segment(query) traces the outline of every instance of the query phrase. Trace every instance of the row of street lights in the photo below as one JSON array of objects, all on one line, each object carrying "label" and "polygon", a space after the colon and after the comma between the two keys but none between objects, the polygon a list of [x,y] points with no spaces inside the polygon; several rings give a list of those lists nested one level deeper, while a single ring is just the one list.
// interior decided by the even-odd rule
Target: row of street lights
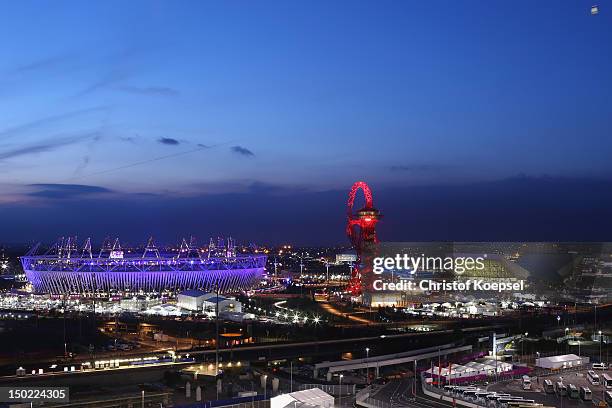
[{"label": "row of street lights", "polygon": [[305,323],[310,322],[317,324],[322,323],[322,319],[318,316],[307,317],[307,315],[301,316],[299,311],[292,311],[291,309],[284,307],[279,307],[286,312],[277,311],[273,313],[269,311],[264,308],[250,305],[247,305],[247,308],[252,308],[253,311],[258,312],[262,312],[267,316],[274,316],[279,320],[283,318],[296,324],[301,322]]}]

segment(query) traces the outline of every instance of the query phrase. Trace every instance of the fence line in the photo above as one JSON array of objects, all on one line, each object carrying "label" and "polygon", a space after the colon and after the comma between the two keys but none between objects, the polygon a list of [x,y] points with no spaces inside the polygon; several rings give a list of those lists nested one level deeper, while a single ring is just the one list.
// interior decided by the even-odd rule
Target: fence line
[{"label": "fence line", "polygon": [[301,384],[299,390],[305,390],[314,388],[318,388],[327,393],[333,395],[352,395],[356,394],[356,384],[329,385],[331,384]]}]

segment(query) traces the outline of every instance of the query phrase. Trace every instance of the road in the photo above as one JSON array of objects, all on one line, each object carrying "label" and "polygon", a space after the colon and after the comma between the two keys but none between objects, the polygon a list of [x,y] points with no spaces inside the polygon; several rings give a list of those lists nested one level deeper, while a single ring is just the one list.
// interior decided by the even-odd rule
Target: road
[{"label": "road", "polygon": [[373,399],[380,401],[380,408],[404,408],[413,407],[417,408],[432,407],[436,408],[443,407],[453,407],[452,403],[444,401],[437,400],[424,394],[421,389],[418,383],[416,387],[416,397],[414,393],[415,386],[413,378],[398,380],[394,380],[388,383],[379,391],[378,391]]},{"label": "road", "polygon": [[335,307],[332,303],[326,302],[320,302],[320,305],[326,312],[336,316],[348,318],[350,320],[357,323],[369,325],[377,323],[371,320],[360,317],[352,313],[347,313],[343,312]]}]

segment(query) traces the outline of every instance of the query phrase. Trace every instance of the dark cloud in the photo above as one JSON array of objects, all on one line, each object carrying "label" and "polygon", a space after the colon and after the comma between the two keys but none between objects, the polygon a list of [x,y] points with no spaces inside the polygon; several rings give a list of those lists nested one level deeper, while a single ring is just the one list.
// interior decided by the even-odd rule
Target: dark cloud
[{"label": "dark cloud", "polygon": [[406,165],[395,165],[390,167],[390,170],[396,172],[426,173],[438,172],[448,168],[447,165],[420,164],[410,164]]},{"label": "dark cloud", "polygon": [[106,194],[111,193],[114,191],[103,187],[87,185],[73,184],[32,184],[28,186],[36,190],[28,193],[29,196],[34,197],[50,199],[64,199],[77,198],[85,196],[89,196],[95,194]]},{"label": "dark cloud", "polygon": [[179,145],[180,143],[179,141],[173,138],[163,137],[159,139],[158,138],[158,142],[165,145]]},{"label": "dark cloud", "polygon": [[247,185],[247,190],[249,193],[269,195],[288,194],[294,194],[300,192],[306,192],[309,190],[305,187],[294,185],[288,185],[276,184],[258,181],[254,181]]},{"label": "dark cloud", "polygon": [[250,150],[244,147],[240,146],[232,146],[231,149],[232,152],[243,156],[250,157],[255,156],[255,154]]},{"label": "dark cloud", "polygon": [[188,186],[188,190],[200,194],[213,195],[239,193],[239,194],[248,193],[267,195],[290,194],[300,192],[312,191],[311,187],[294,185],[271,183],[258,180],[248,179],[239,179],[227,180],[220,181],[209,181],[193,183]]},{"label": "dark cloud", "polygon": [[120,136],[119,139],[120,141],[128,143],[135,143],[136,141],[136,137],[130,136]]},{"label": "dark cloud", "polygon": [[99,132],[92,132],[87,134],[64,137],[57,137],[38,142],[39,143],[23,147],[15,148],[10,150],[0,151],[0,160],[3,160],[21,156],[52,151],[64,146],[75,144],[85,140],[90,140],[95,141],[99,140],[101,136]]},{"label": "dark cloud", "polygon": [[147,96],[174,97],[180,95],[179,91],[173,88],[167,87],[159,87],[155,86],[145,87],[124,86],[118,87],[116,89],[126,93]]}]

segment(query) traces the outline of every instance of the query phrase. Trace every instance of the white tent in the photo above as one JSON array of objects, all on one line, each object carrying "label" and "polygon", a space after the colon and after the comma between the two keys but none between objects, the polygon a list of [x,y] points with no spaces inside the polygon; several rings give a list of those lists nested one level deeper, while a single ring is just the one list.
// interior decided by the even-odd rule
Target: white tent
[{"label": "white tent", "polygon": [[480,374],[487,373],[490,371],[494,371],[495,367],[488,364],[486,364],[478,362],[470,362],[466,364],[466,366],[470,367]]},{"label": "white tent", "polygon": [[563,355],[553,356],[536,359],[536,366],[541,368],[554,369],[568,368],[585,365],[589,363],[589,357],[580,357],[574,354]]},{"label": "white tent", "polygon": [[497,366],[494,361],[483,359],[481,360],[469,362],[463,365],[457,364],[453,364],[451,368],[453,373],[449,373],[449,367],[443,367],[440,369],[436,366],[433,367],[433,371],[430,369],[425,372],[430,373],[446,377],[450,376],[453,378],[468,377],[482,374],[491,375],[495,373],[496,367],[498,372],[505,372],[513,369],[513,365],[505,362],[497,362]]},{"label": "white tent", "polygon": [[181,310],[179,307],[169,304],[162,304],[151,307],[144,312],[151,315],[172,316],[181,316],[182,314]]},{"label": "white tent", "polygon": [[330,408],[334,407],[334,397],[317,388],[313,388],[305,390],[293,392],[293,393],[284,394],[271,398],[270,403],[271,403],[270,408],[281,408],[299,406],[306,406],[322,408]]}]

